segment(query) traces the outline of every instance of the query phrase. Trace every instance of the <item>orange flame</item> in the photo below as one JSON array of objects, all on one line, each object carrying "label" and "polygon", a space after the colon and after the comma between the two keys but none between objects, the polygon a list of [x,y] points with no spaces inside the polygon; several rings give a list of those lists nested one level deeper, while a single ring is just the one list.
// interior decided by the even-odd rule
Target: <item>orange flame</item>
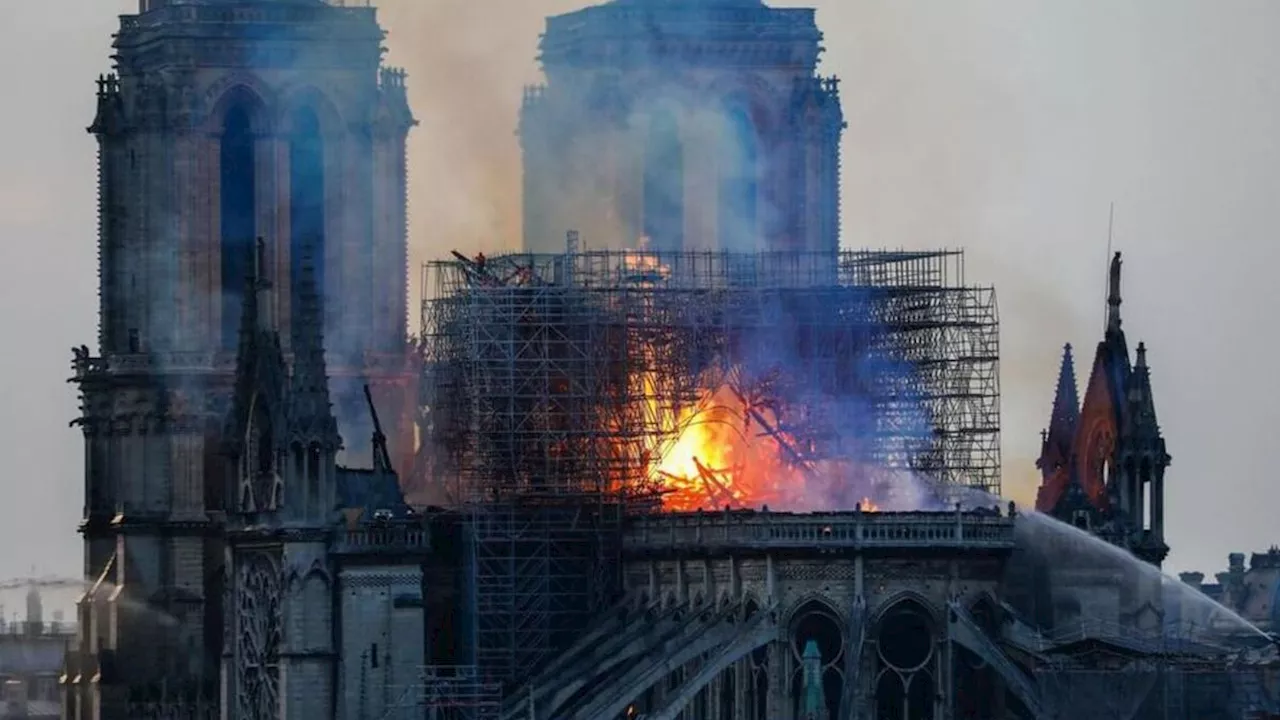
[{"label": "orange flame", "polygon": [[[676,407],[662,406],[658,399],[674,393],[658,391],[663,378],[655,373],[644,373],[635,379],[651,419],[665,440],[649,450],[649,480],[661,490],[664,510],[682,512],[702,509],[775,507],[779,509],[796,509],[804,505],[814,474],[811,461],[802,455],[795,438],[780,428],[777,415],[767,398],[752,396],[768,384],[767,380],[755,391],[741,391],[728,383],[700,391],[694,404]],[[641,251],[627,251],[621,272],[632,282],[657,283],[670,277],[670,269],[661,263],[657,255],[642,251],[646,244],[642,238]],[[877,512],[881,508],[868,497],[862,498],[861,507],[864,512]]]},{"label": "orange flame", "polygon": [[689,511],[701,508],[742,507],[781,502],[785,489],[804,486],[803,471],[782,461],[782,444],[787,438],[773,438],[751,412],[749,407],[726,385],[715,391],[706,391],[695,406],[679,410],[672,424],[678,431],[674,440],[661,454],[653,469],[654,478],[664,489],[663,505],[668,510]]},{"label": "orange flame", "polygon": [[[808,462],[800,456],[795,439],[780,429],[774,412],[765,403],[746,398],[726,384],[713,391],[704,391],[696,405],[666,412],[668,416],[659,425],[673,429],[674,439],[659,449],[649,475],[663,492],[663,508],[670,511],[771,506],[778,509],[798,509],[815,480]],[[880,507],[866,496],[860,503],[864,512],[876,512]]]}]

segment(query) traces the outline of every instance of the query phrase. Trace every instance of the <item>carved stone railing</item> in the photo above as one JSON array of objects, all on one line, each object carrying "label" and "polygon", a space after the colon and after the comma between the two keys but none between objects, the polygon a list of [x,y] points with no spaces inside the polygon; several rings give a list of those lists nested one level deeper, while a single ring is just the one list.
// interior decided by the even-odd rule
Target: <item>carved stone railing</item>
[{"label": "carved stone railing", "polygon": [[335,551],[344,554],[384,554],[427,553],[431,550],[430,531],[421,527],[405,527],[390,526],[386,527],[366,527],[341,530],[335,544]]},{"label": "carved stone railing", "polygon": [[[96,376],[151,374],[223,374],[235,372],[237,355],[236,351],[183,351],[140,353],[111,353],[96,357],[76,351],[72,360],[73,381],[81,381]],[[331,375],[395,376],[418,372],[420,360],[411,353],[392,353],[368,352],[354,358],[354,364],[337,357],[329,362]],[[286,363],[291,362],[292,354],[284,353]]]},{"label": "carved stone railing", "polygon": [[624,535],[623,546],[626,552],[678,551],[697,547],[711,549],[886,549],[899,548],[1012,549],[1014,520],[991,513],[918,513],[856,512],[807,514],[737,512],[658,515],[634,520]]}]

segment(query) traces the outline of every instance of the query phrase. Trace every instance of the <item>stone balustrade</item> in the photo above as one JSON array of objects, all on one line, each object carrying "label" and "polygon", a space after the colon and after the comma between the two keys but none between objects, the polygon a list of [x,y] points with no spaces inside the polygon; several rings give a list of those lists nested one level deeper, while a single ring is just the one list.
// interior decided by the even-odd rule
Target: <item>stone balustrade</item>
[{"label": "stone balustrade", "polygon": [[334,548],[336,552],[343,554],[400,554],[427,553],[431,550],[430,533],[425,527],[391,526],[377,526],[343,529],[340,533]]},{"label": "stone balustrade", "polygon": [[[104,356],[92,356],[76,353],[72,363],[73,381],[81,381],[96,376],[151,374],[229,374],[235,371],[237,356],[234,351],[175,351],[143,353],[111,353]],[[411,353],[367,352],[353,358],[337,358],[333,361],[332,374],[336,376],[352,375],[367,376],[394,376],[417,371],[416,361]],[[287,363],[293,359],[291,353],[283,353]]]},{"label": "stone balustrade", "polygon": [[633,553],[663,552],[689,550],[770,550],[774,549],[835,550],[947,548],[969,550],[1007,550],[1013,547],[1014,520],[991,512],[928,512],[930,513],[855,512],[802,514],[758,512],[668,514],[637,519],[630,526],[623,539],[624,552]]}]

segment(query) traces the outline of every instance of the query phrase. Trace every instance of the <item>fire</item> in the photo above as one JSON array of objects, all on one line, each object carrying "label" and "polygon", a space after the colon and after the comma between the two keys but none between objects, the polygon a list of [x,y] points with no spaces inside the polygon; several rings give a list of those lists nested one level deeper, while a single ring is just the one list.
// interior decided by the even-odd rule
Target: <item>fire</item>
[{"label": "fire", "polygon": [[695,405],[674,411],[671,426],[675,431],[675,439],[659,453],[651,474],[664,491],[663,507],[673,511],[690,511],[702,508],[781,506],[787,504],[788,496],[806,487],[806,470],[800,463],[787,462],[791,439],[776,428],[776,419],[767,407],[757,406],[726,384],[713,391],[705,391]]},{"label": "fire", "polygon": [[[841,485],[850,467],[816,463],[802,456],[796,439],[780,429],[775,413],[764,400],[747,397],[726,384],[713,391],[702,391],[697,404],[677,409],[663,409],[651,402],[651,409],[660,414],[659,423],[675,438],[656,450],[649,477],[661,490],[664,510],[683,512],[705,509],[770,507],[780,510],[813,510],[833,507],[829,503],[840,502],[829,484]],[[863,512],[881,512],[881,506],[867,494],[857,503]]]},{"label": "fire", "polygon": [[625,251],[623,258],[622,266],[620,269],[624,280],[635,284],[652,285],[660,283],[670,278],[670,268],[663,264],[657,255],[649,252],[639,251]]},{"label": "fire", "polygon": [[[662,493],[662,507],[669,511],[732,508],[758,508],[767,505],[780,510],[819,509],[833,501],[833,494],[823,491],[823,479],[829,484],[845,477],[830,463],[823,465],[824,479],[815,478],[815,461],[806,455],[800,443],[781,426],[773,397],[777,373],[745,383],[739,372],[731,372],[698,391],[694,402],[678,407],[663,406],[658,399],[680,396],[688,393],[661,384],[668,379],[650,371],[632,379],[652,421],[663,441],[648,449],[649,479]],[[627,251],[620,271],[629,282],[650,286],[666,280],[672,275],[656,254],[645,252],[648,243],[642,238],[640,251]],[[877,512],[881,508],[866,496],[859,503],[864,512]]]}]

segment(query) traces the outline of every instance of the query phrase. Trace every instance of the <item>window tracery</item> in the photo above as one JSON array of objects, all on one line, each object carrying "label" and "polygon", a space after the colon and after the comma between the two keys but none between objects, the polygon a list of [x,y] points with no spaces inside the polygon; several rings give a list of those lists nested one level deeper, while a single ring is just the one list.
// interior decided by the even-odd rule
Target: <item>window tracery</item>
[{"label": "window tracery", "polygon": [[845,646],[845,634],[837,613],[825,603],[812,601],[795,613],[791,633],[791,697],[797,720],[821,716],[821,709],[825,709],[826,717],[837,717],[845,680],[843,669]]},{"label": "window tracery", "polygon": [[262,402],[259,395],[255,394],[250,402],[249,423],[244,436],[244,452],[240,462],[239,496],[239,510],[244,513],[278,510],[282,506],[284,493],[283,480],[278,467],[278,459],[273,436],[274,429],[266,404]]},{"label": "window tracery", "polygon": [[236,696],[237,716],[242,720],[267,720],[278,717],[279,701],[279,654],[282,641],[281,592],[280,574],[274,561],[267,555],[259,553],[245,557],[239,569],[236,587],[237,636],[236,641]]},{"label": "window tracery", "polygon": [[879,624],[877,636],[877,670],[874,683],[877,720],[934,720],[934,701],[937,692],[934,669],[936,658],[933,622],[927,610],[915,601],[905,600],[888,610]]}]

